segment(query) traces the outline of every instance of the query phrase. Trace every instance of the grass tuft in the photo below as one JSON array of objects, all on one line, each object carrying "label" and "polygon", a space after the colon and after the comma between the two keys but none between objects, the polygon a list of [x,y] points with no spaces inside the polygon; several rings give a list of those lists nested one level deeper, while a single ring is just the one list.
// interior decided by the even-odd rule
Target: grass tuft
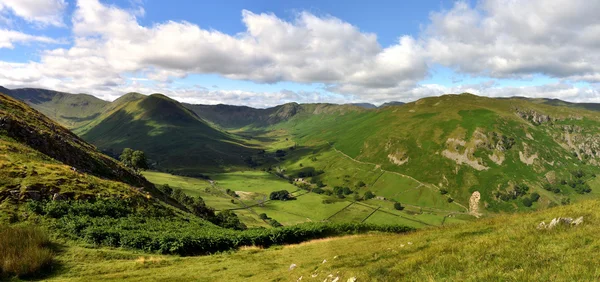
[{"label": "grass tuft", "polygon": [[32,227],[28,227],[5,226],[0,228],[0,277],[8,277],[12,276],[23,277],[32,276],[37,274],[52,263],[54,254],[49,247],[50,243],[49,237],[45,232],[38,228]]}]

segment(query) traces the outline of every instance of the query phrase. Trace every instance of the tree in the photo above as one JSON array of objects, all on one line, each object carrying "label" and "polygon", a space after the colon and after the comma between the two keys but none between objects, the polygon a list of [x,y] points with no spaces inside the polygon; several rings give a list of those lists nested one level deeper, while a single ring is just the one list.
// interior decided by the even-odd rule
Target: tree
[{"label": "tree", "polygon": [[131,167],[132,166],[131,162],[132,156],[134,151],[133,150],[129,148],[125,148],[119,158],[121,162],[127,166]]},{"label": "tree", "polygon": [[537,192],[533,192],[535,193],[532,193],[530,197],[532,202],[537,202],[539,200],[540,196]]},{"label": "tree", "polygon": [[136,169],[146,169],[150,168],[148,166],[147,159],[144,152],[142,151],[137,150],[132,153],[131,160],[131,166]]},{"label": "tree", "polygon": [[400,204],[402,203],[396,202],[394,204],[394,208],[397,210],[402,210],[405,208]]},{"label": "tree", "polygon": [[362,187],[366,186],[366,183],[362,181],[360,181],[357,183],[357,187]]},{"label": "tree", "polygon": [[375,197],[375,193],[374,195],[371,191],[367,191],[366,193],[365,191],[364,198],[366,200],[367,200],[371,199]]},{"label": "tree", "polygon": [[277,191],[271,192],[270,197],[269,195],[270,200],[279,200],[284,201],[288,200],[293,199],[290,194],[287,190],[279,190],[281,191]]},{"label": "tree", "polygon": [[135,151],[129,148],[125,148],[119,158],[123,164],[129,167],[131,167],[135,169],[148,169],[148,166],[147,159],[144,152],[139,150]]},{"label": "tree", "polygon": [[263,220],[265,220],[269,218],[266,213],[261,213],[260,215],[259,213],[259,218]]}]

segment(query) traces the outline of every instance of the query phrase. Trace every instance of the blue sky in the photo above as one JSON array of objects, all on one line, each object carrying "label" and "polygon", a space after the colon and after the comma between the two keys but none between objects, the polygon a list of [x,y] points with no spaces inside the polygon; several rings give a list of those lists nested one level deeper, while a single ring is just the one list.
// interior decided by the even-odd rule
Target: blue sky
[{"label": "blue sky", "polygon": [[600,20],[591,12],[600,7],[594,2],[549,0],[516,1],[494,0],[468,1],[231,1],[69,0],[0,0],[0,38],[0,66],[9,71],[0,75],[0,84],[9,87],[41,87],[76,93],[87,93],[110,100],[131,91],[146,93],[161,92],[184,102],[242,104],[264,107],[290,101],[307,102],[371,102],[377,104],[392,100],[411,101],[423,97],[448,93],[469,92],[489,96],[524,96],[559,98],[571,101],[599,102],[600,58],[594,55],[600,48]]}]

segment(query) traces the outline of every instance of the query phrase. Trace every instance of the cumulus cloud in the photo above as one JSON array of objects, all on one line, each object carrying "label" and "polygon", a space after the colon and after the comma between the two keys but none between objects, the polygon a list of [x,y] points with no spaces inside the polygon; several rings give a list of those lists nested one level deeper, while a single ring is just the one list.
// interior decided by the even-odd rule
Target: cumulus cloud
[{"label": "cumulus cloud", "polygon": [[496,81],[492,80],[480,83],[460,85],[451,87],[437,84],[427,84],[421,85],[410,90],[408,94],[413,97],[419,97],[438,96],[448,94],[473,93],[473,94],[491,97],[512,97],[549,98],[554,98],[566,100],[573,102],[600,102],[600,88],[592,86],[580,87],[565,83],[554,83],[530,86],[499,86]]},{"label": "cumulus cloud", "polygon": [[543,74],[551,77],[592,82],[598,82],[600,70],[600,17],[596,14],[600,9],[600,1],[572,0],[529,0],[525,1],[503,0],[483,0],[473,7],[464,2],[457,2],[450,10],[432,13],[430,17],[431,21],[422,36],[423,43],[426,47],[431,61],[454,68],[463,73],[501,78],[521,78],[536,74]]},{"label": "cumulus cloud", "polygon": [[52,43],[60,43],[56,40],[48,37],[42,36],[35,36],[23,33],[16,31],[4,29],[0,29],[0,49],[5,48],[14,49],[14,43],[26,43],[31,42]]},{"label": "cumulus cloud", "polygon": [[[382,102],[392,100],[408,101],[445,92],[470,92],[492,96],[521,95],[542,95],[574,100],[594,100],[598,93],[596,86],[576,87],[569,84],[573,81],[600,82],[600,18],[594,14],[600,9],[600,2],[576,0],[483,0],[474,5],[458,1],[451,9],[431,13],[429,22],[417,36],[402,36],[390,46],[380,46],[375,34],[362,31],[357,27],[332,16],[318,16],[302,11],[290,20],[284,20],[273,14],[242,11],[241,18],[245,28],[241,33],[231,35],[183,21],[169,21],[143,26],[138,19],[145,11],[140,7],[129,10],[95,0],[78,0],[72,17],[73,43],[71,47],[40,51],[40,61],[20,64],[3,63],[8,73],[0,74],[0,84],[12,86],[39,86],[67,91],[86,92],[105,97],[111,97],[128,91],[155,85],[149,88],[189,100],[194,95],[210,104],[218,100],[241,104],[256,100],[263,94],[263,104],[294,98],[304,101],[361,101]],[[322,91],[290,93],[283,91],[268,93],[198,89],[192,88],[172,90],[176,81],[191,74],[216,74],[232,79],[268,83],[287,81],[322,85]],[[419,85],[433,65],[443,65],[468,76],[490,77],[488,84],[468,85],[453,87],[431,84]],[[0,0],[0,9],[11,9],[16,14],[35,22],[53,24],[55,20],[44,20],[43,14],[22,8],[31,6],[32,1]],[[541,75],[560,79],[558,83],[532,87],[500,87],[492,79],[525,79]],[[14,42],[45,42],[51,39],[15,33],[0,38],[0,47],[12,48]],[[66,4],[61,0],[45,0],[52,8],[42,10],[60,14]]]},{"label": "cumulus cloud", "polygon": [[66,0],[0,0],[0,12],[10,11],[15,15],[24,19],[29,22],[37,24],[41,26],[46,26],[50,25],[55,26],[64,26],[63,17],[63,13],[67,6]]}]

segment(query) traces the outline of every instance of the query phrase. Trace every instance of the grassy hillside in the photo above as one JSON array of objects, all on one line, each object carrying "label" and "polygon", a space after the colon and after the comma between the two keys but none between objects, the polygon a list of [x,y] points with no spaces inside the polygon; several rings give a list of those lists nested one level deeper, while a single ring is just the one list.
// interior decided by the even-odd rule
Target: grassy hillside
[{"label": "grassy hillside", "polygon": [[[345,281],[354,276],[360,281],[597,281],[600,277],[597,266],[598,260],[594,254],[600,247],[600,239],[596,236],[600,214],[598,200],[589,200],[575,204],[548,209],[543,211],[513,215],[502,215],[468,224],[453,225],[440,228],[432,228],[401,235],[373,234],[318,240],[296,245],[272,247],[267,249],[247,248],[231,253],[226,253],[204,257],[190,257],[166,256],[108,249],[90,249],[79,247],[69,247],[56,258],[65,268],[49,280],[56,281],[80,281],[94,279],[113,281],[169,280],[176,281],[216,281],[233,280],[256,281],[297,281],[301,276],[303,281],[324,281],[330,275],[329,282],[339,276],[339,281]],[[539,230],[535,227],[542,221],[548,222],[558,216],[575,217],[584,216],[584,224],[572,227],[566,226],[550,230]]]},{"label": "grassy hillside", "polygon": [[42,89],[27,88],[10,90],[5,88],[0,87],[0,92],[25,102],[32,107],[55,121],[68,128],[74,128],[80,126],[89,122],[100,115],[103,109],[110,103],[90,95],[84,94],[72,94]]},{"label": "grassy hillside", "polygon": [[168,169],[181,173],[191,174],[210,171],[220,171],[234,167],[240,167],[245,166],[245,158],[256,153],[258,149],[247,146],[237,137],[214,128],[177,102],[159,94],[141,97],[131,94],[114,102],[111,109],[89,124],[75,130],[83,138],[106,151],[112,151],[114,155],[118,155],[124,148],[131,148],[144,151],[155,166],[164,169]]},{"label": "grassy hillside", "polygon": [[[594,133],[600,121],[600,116],[595,112],[529,102],[521,99],[494,99],[465,94],[422,99],[402,106],[388,107],[375,111],[353,111],[342,114],[324,113],[290,119],[271,128],[287,131],[300,149],[306,152],[302,155],[290,152],[282,166],[291,171],[298,171],[301,162],[305,167],[309,162],[307,156],[327,150],[327,145],[348,157],[349,161],[329,168],[318,161],[309,166],[324,170],[322,177],[327,184],[337,185],[344,171],[354,171],[352,162],[371,166],[372,175],[383,172],[398,173],[415,179],[452,198],[464,206],[469,208],[469,200],[474,192],[479,192],[481,198],[476,207],[493,211],[525,209],[550,206],[572,199],[584,198],[589,193],[583,192],[585,183],[597,173],[600,140]],[[397,193],[397,188],[390,186],[383,188],[381,195]],[[534,192],[542,196],[531,204],[527,203]],[[363,181],[370,185],[377,176],[365,176]]]},{"label": "grassy hillside", "polygon": [[[95,147],[87,143],[68,130],[52,121],[40,113],[26,105],[5,95],[0,94],[0,132],[5,152],[4,157],[9,157],[15,153],[15,155],[33,154],[29,151],[37,151],[35,154],[46,156],[38,159],[58,162],[73,167],[72,171],[91,174],[95,176],[123,182],[140,187],[151,187],[150,183],[143,178],[114,160],[98,152]],[[15,161],[10,161],[8,166],[19,166],[21,162]],[[3,168],[3,173],[9,170]],[[27,161],[25,155],[23,163]],[[16,181],[17,177],[11,180]],[[34,161],[39,160],[35,157]]]}]

